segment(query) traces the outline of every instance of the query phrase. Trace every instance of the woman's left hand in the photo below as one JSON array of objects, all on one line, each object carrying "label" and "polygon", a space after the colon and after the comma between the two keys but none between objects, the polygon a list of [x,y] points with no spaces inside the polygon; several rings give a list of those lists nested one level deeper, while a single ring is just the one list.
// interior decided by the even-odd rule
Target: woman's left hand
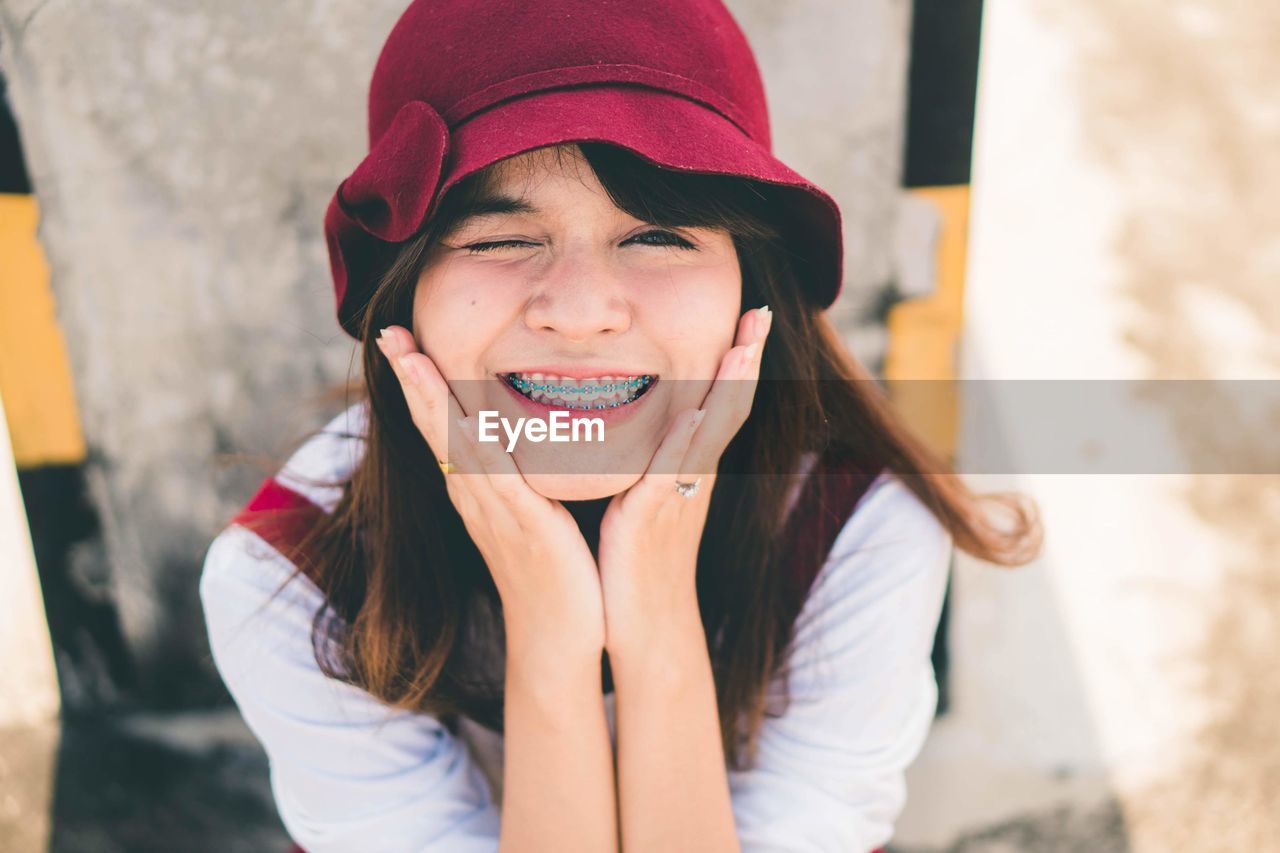
[{"label": "woman's left hand", "polygon": [[[740,320],[735,343],[722,360],[716,377],[701,409],[680,412],[639,482],[612,499],[601,521],[598,560],[605,610],[606,646],[612,653],[642,644],[665,624],[699,617],[696,588],[697,555],[721,455],[749,415],[758,383],[761,353],[773,318],[767,307],[746,312]],[[691,498],[679,495],[675,485],[700,479],[698,490]]]}]

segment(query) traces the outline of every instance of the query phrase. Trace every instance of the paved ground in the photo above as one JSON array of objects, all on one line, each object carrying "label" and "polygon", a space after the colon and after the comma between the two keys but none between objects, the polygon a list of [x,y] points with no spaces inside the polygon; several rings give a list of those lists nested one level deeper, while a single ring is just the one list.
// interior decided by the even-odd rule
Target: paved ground
[{"label": "paved ground", "polygon": [[[266,760],[233,711],[210,714],[138,717],[90,723],[65,722],[51,761],[52,740],[37,732],[7,732],[0,740],[0,765],[22,771],[0,775],[0,801],[6,805],[0,817],[0,853],[29,853],[45,849],[37,836],[48,833],[51,853],[142,853],[179,850],[194,853],[268,853],[288,850],[289,842],[275,811],[268,784]],[[40,828],[41,803],[52,819]],[[51,795],[48,789],[48,768],[56,767]],[[43,787],[42,797],[31,793]]]},{"label": "paved ground", "polygon": [[1041,813],[1026,815],[963,835],[944,847],[911,847],[891,845],[887,853],[1126,853],[1130,850],[1122,811],[1115,802],[1090,809],[1080,809],[1064,806]]},{"label": "paved ground", "polygon": [[[46,850],[39,837],[52,826],[48,849],[54,853],[144,853],[179,850],[189,853],[266,853],[286,851],[290,844],[277,816],[269,788],[266,759],[234,710],[163,715],[132,715],[102,722],[64,722],[60,738],[54,729],[0,732],[0,853],[31,853]],[[1128,850],[1121,811],[1110,805],[1090,810],[1059,809],[1016,819],[958,838],[944,848],[890,846],[889,853],[1003,853],[1017,851],[1052,851],[1058,853],[1121,853]],[[52,795],[42,795],[38,777],[42,765],[46,776],[51,765],[57,765]],[[42,801],[51,823],[39,826]]]}]

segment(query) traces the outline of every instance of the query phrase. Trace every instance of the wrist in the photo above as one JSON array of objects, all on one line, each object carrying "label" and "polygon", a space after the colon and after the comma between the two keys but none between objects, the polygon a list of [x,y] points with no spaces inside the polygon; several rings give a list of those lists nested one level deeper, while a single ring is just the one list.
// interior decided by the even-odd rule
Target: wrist
[{"label": "wrist", "polygon": [[535,607],[511,607],[504,602],[502,609],[502,625],[508,654],[519,652],[538,658],[569,659],[598,658],[603,651],[605,640],[602,615],[594,617],[590,614],[570,615],[578,612],[575,608],[556,613]]},{"label": "wrist", "polygon": [[548,711],[575,705],[578,699],[585,697],[600,698],[603,694],[601,653],[591,656],[580,653],[558,654],[545,647],[534,648],[517,644],[508,644],[505,671],[506,694],[510,697],[518,693],[534,700],[536,705]]},{"label": "wrist", "polygon": [[695,601],[678,606],[642,614],[637,613],[624,620],[609,621],[605,647],[616,680],[627,680],[633,673],[636,680],[654,678],[665,680],[680,679],[689,669],[700,666],[706,661],[708,653],[704,626]]},{"label": "wrist", "polygon": [[604,649],[603,643],[596,643],[579,638],[569,638],[546,634],[515,633],[507,635],[505,650],[507,665],[549,676],[558,673],[571,677],[597,668]]},{"label": "wrist", "polygon": [[605,652],[628,652],[631,646],[642,646],[676,632],[701,631],[702,625],[696,588],[691,579],[687,584],[649,583],[611,583],[606,579],[604,592],[605,602]]}]

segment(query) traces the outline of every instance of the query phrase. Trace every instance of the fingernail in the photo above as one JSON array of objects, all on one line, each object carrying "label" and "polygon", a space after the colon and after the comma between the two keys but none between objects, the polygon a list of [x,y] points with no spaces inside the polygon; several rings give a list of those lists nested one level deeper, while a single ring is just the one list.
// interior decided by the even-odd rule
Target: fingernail
[{"label": "fingernail", "polygon": [[766,305],[761,308],[762,313],[760,319],[760,337],[763,337],[771,328],[773,314],[768,305]]},{"label": "fingernail", "polygon": [[702,409],[697,409],[694,413],[691,420],[691,429],[696,427],[700,424],[704,417],[706,412]]},{"label": "fingernail", "polygon": [[747,346],[744,352],[744,361],[748,363],[754,359],[759,347],[757,342],[753,342]]},{"label": "fingernail", "polygon": [[455,418],[457,424],[464,434],[469,436],[471,432],[471,428],[472,420],[471,416]]},{"label": "fingernail", "polygon": [[397,359],[398,364],[411,383],[418,384],[421,380],[421,373],[419,369],[412,359],[406,354]]}]

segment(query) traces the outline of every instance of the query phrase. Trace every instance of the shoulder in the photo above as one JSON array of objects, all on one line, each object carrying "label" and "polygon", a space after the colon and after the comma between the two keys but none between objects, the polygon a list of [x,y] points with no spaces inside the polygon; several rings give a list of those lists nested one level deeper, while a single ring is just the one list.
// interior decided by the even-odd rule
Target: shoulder
[{"label": "shoulder", "polygon": [[930,654],[944,595],[952,544],[948,531],[901,479],[886,471],[876,476],[845,518],[800,613],[783,677],[773,683],[769,699],[775,710],[761,726],[757,763],[750,770],[728,772],[736,823],[744,849],[789,849],[797,837],[823,837],[834,850],[868,850],[887,843],[906,800],[905,770],[921,750],[936,711],[937,691]]},{"label": "shoulder", "polygon": [[473,849],[496,850],[500,820],[481,768],[472,761],[465,745],[434,715],[393,708],[356,685],[327,675],[318,665],[312,640],[313,617],[325,603],[319,590],[302,574],[292,578],[293,565],[249,529],[234,525],[219,533],[208,550],[200,584],[213,660],[244,720],[268,755],[275,803],[289,835],[307,850],[366,850],[372,837],[383,842],[379,849]]},{"label": "shoulder", "polygon": [[341,486],[337,484],[349,477],[364,452],[369,412],[367,399],[350,406],[334,417],[315,434],[309,437],[289,458],[274,479],[287,488],[300,494],[327,511],[331,511],[341,496]]},{"label": "shoulder", "polygon": [[276,545],[281,544],[263,528],[251,529],[240,521],[260,513],[270,513],[293,506],[306,505],[313,511],[332,512],[342,495],[343,485],[350,477],[364,451],[369,401],[361,400],[340,412],[304,441],[275,473],[263,481],[256,493],[214,539],[207,551],[202,574],[201,592],[213,592],[216,582],[240,574],[260,585],[287,577],[294,565]]},{"label": "shoulder", "polygon": [[926,635],[931,639],[939,617],[953,551],[953,537],[925,503],[896,475],[885,470],[875,478],[842,525],[813,583],[797,621],[797,635],[801,646],[818,631],[847,637],[875,630],[882,639],[891,635],[918,645]]},{"label": "shoulder", "polygon": [[866,564],[882,568],[905,557],[933,558],[950,553],[953,545],[951,534],[921,498],[915,494],[901,478],[886,469],[874,479],[853,509],[835,540],[825,568],[837,571],[840,560],[859,552],[867,555]]},{"label": "shoulder", "polygon": [[[217,664],[227,663],[245,647],[269,634],[276,640],[310,635],[312,619],[325,603],[322,591],[304,574],[295,574],[295,565],[266,537],[233,520],[216,535],[206,551],[199,579],[199,594]],[[309,437],[265,483],[294,493],[328,513],[341,497],[341,481],[350,475],[363,450],[368,403],[361,401],[333,417],[315,434]],[[255,504],[252,500],[242,513]]]},{"label": "shoulder", "polygon": [[[230,604],[232,600],[259,600],[260,604],[294,574],[294,564],[254,531],[238,524],[230,524],[215,537],[206,551],[200,576],[200,594],[207,608],[210,603]],[[321,591],[304,575],[298,575],[296,587],[285,600],[292,604],[318,604],[324,599]]]},{"label": "shoulder", "polygon": [[291,665],[308,669],[316,667],[311,638],[314,617],[326,604],[324,595],[305,574],[295,572],[295,565],[255,532],[234,523],[218,534],[207,550],[199,578],[198,591],[214,664],[229,685],[250,677],[249,669],[265,654],[284,656]]}]

